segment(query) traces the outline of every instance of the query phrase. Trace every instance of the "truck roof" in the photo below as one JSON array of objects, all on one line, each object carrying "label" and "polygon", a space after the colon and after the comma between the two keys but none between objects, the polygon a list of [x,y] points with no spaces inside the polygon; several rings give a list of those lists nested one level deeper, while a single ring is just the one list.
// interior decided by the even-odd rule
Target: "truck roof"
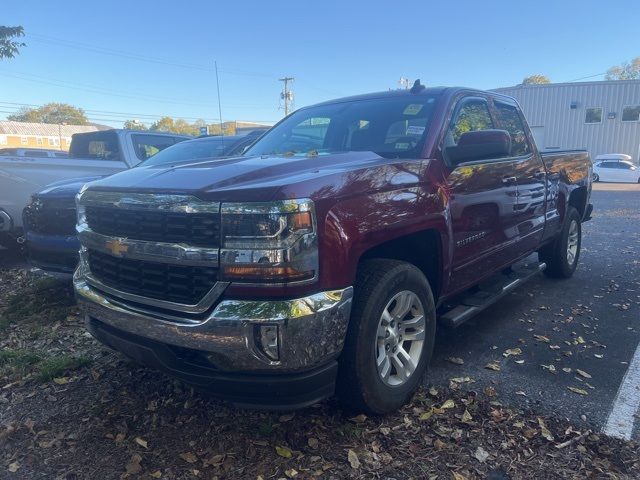
[{"label": "truck roof", "polygon": [[511,98],[506,95],[496,92],[479,90],[474,88],[436,86],[438,87],[426,87],[419,91],[414,93],[409,89],[401,89],[377,92],[346,97],[336,99],[318,103],[314,106],[322,105],[326,105],[344,102],[356,101],[383,98],[408,96],[439,95],[445,92],[454,94],[460,91],[471,92],[476,92],[498,97]]}]

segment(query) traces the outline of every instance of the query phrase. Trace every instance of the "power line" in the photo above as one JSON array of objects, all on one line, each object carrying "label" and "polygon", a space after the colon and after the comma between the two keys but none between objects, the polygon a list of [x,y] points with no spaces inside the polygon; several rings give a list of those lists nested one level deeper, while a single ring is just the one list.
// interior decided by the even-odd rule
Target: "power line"
[{"label": "power line", "polygon": [[[203,120],[208,123],[216,123],[219,119],[198,117],[187,117],[169,114],[147,114],[128,112],[121,112],[87,109],[83,109],[89,119],[96,118],[92,115],[97,115],[101,117],[99,120],[116,122],[120,122],[131,119],[142,119],[148,121],[145,123],[151,123],[163,117],[170,117],[174,119],[179,119],[187,121],[192,121]],[[7,102],[0,101],[0,108],[4,109],[2,113],[14,114],[20,112],[20,107],[38,108],[43,105],[25,103]],[[260,123],[274,123],[278,120],[251,120],[251,122]]]},{"label": "power line", "polygon": [[[0,71],[0,75],[13,78],[65,88],[90,92],[108,96],[113,96],[132,99],[151,101],[165,104],[169,104],[191,106],[216,106],[213,103],[193,102],[177,99],[173,99],[161,96],[155,96],[142,93],[113,90],[87,84],[55,79],[27,73]],[[227,104],[235,108],[242,107],[246,107],[263,108],[267,105],[247,104]]]},{"label": "power line", "polygon": [[[34,33],[28,33],[27,38],[32,37],[36,42],[87,51],[124,58],[177,67],[212,72],[213,69],[210,66],[203,64],[182,63],[156,57],[117,50],[80,42]],[[276,78],[276,75],[265,73],[252,72],[235,69],[220,69],[222,73],[233,75],[272,78]]]}]

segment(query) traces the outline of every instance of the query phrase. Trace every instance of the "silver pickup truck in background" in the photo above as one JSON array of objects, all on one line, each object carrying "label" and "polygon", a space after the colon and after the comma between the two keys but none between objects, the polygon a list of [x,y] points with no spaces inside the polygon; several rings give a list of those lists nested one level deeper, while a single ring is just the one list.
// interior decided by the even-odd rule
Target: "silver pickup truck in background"
[{"label": "silver pickup truck in background", "polygon": [[22,212],[32,194],[41,190],[48,185],[62,180],[94,176],[105,176],[133,167],[164,148],[192,137],[170,133],[114,129],[73,135],[68,157],[54,157],[0,156],[0,245],[11,249],[22,240]]}]

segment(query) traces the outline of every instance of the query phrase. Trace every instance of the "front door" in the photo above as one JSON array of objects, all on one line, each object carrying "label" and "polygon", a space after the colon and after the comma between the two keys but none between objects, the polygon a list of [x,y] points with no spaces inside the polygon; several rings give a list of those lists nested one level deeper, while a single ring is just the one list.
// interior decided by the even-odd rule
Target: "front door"
[{"label": "front door", "polygon": [[[517,236],[517,224],[514,210],[517,191],[516,168],[518,160],[511,158],[497,158],[471,162],[464,162],[452,167],[447,179],[447,190],[449,194],[449,205],[452,224],[453,248],[448,293],[455,293],[471,286],[484,276],[493,272],[512,261],[515,249],[511,248]],[[462,134],[469,131],[499,128],[492,117],[486,98],[473,96],[461,99],[457,104],[448,130],[445,136],[444,147],[455,145]]]}]

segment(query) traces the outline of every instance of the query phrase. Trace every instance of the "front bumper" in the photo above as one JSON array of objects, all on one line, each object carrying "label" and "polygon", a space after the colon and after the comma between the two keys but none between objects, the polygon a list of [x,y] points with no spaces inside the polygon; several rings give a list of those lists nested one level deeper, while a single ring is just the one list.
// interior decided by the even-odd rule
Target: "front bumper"
[{"label": "front bumper", "polygon": [[[332,394],[337,370],[336,360],[342,349],[347,329],[353,294],[352,288],[317,293],[307,297],[289,300],[222,300],[198,323],[173,321],[129,305],[89,285],[80,273],[76,273],[74,284],[77,298],[85,316],[89,330],[101,341],[144,363],[152,365],[193,384],[204,386],[213,393],[237,403],[292,407],[297,407],[315,402]],[[278,354],[277,360],[268,357],[261,347],[260,328],[267,325],[277,326]]]},{"label": "front bumper", "polygon": [[33,266],[49,272],[61,273],[72,275],[79,261],[79,256],[80,244],[76,236],[68,236],[44,234],[27,230],[25,234],[29,263]]}]

